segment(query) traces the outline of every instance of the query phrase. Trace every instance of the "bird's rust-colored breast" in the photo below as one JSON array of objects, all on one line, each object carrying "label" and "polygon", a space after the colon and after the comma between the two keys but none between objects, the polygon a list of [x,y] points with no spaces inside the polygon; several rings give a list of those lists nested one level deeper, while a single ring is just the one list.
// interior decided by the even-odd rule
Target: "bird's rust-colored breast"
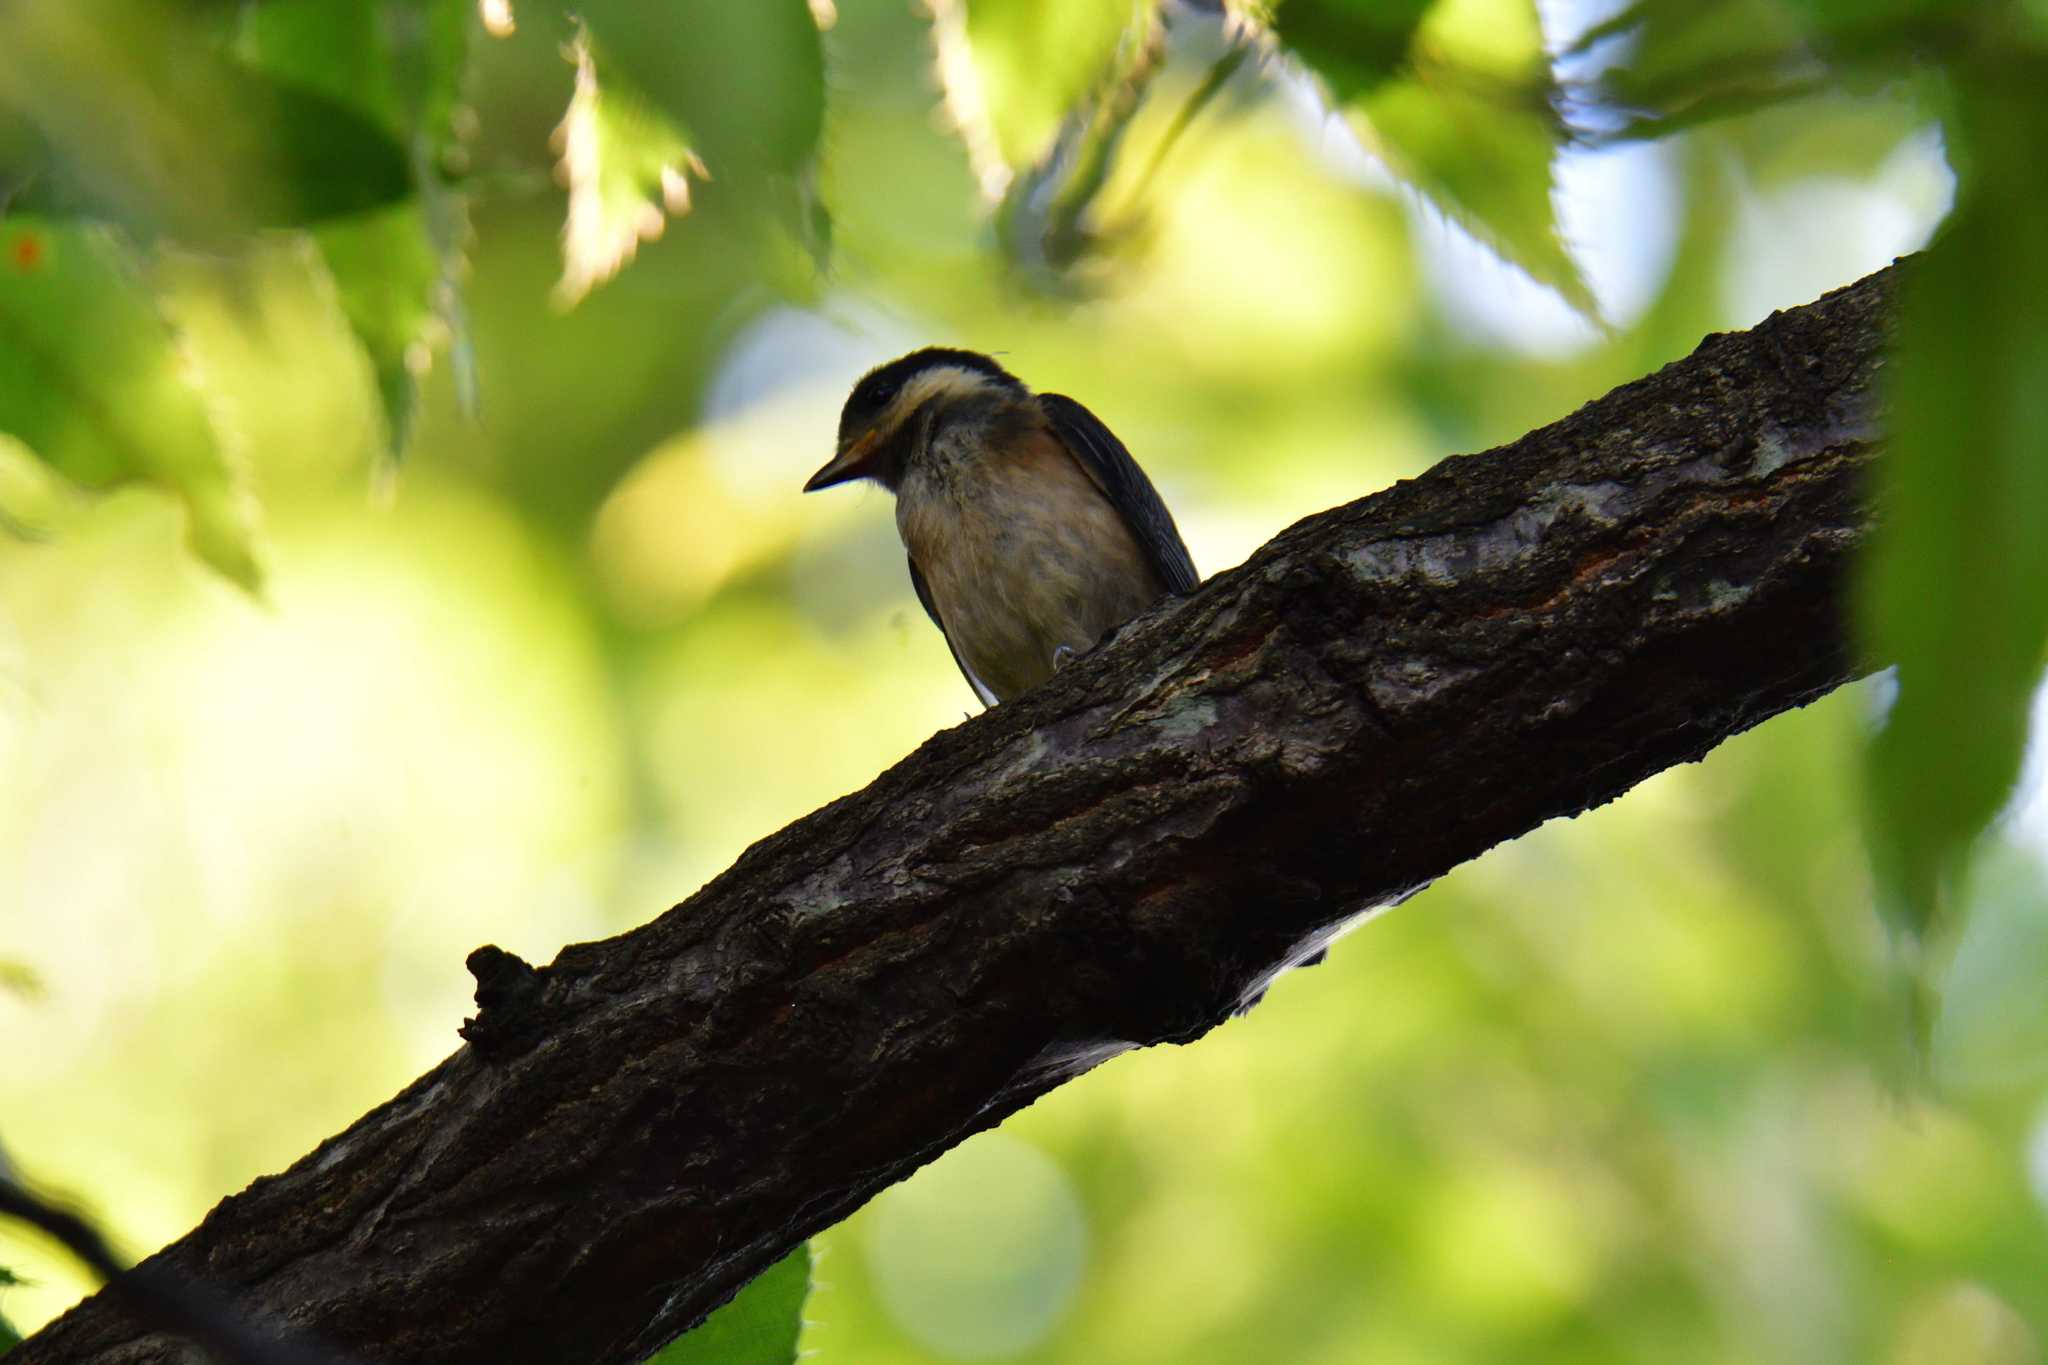
[{"label": "bird's rust-colored breast", "polygon": [[1061,646],[1078,655],[1093,647],[1103,634],[1155,603],[1165,590],[1120,514],[1053,433],[1035,423],[994,449],[977,443],[980,454],[948,461],[942,474],[910,475],[899,490],[897,523],[908,552],[925,577],[940,619],[962,663],[1002,701],[1050,677]]}]

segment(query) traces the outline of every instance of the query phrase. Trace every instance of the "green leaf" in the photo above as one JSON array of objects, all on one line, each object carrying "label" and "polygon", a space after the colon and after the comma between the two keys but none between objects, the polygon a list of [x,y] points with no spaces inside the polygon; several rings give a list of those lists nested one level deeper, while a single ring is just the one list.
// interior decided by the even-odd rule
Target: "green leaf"
[{"label": "green leaf", "polygon": [[[0,1356],[5,1354],[24,1339],[19,1332],[4,1315],[0,1313]],[[0,1264],[0,1288],[20,1285],[26,1283],[7,1267]]]},{"label": "green leaf", "polygon": [[1893,437],[1874,500],[1885,512],[1868,562],[1863,606],[1872,649],[1898,666],[1898,698],[1871,752],[1873,843],[1883,894],[1904,929],[1923,932],[1957,889],[1970,849],[2014,788],[2048,639],[2048,457],[2048,315],[2039,302],[2048,296],[2048,190],[2038,173],[2039,147],[2048,144],[2048,108],[2017,83],[1964,81],[1960,121],[1949,133],[1965,140],[1980,177],[1966,187],[1942,237],[1905,279],[1898,347],[1890,369]]},{"label": "green leaf", "polygon": [[807,1243],[751,1281],[733,1300],[716,1310],[703,1322],[651,1358],[651,1365],[789,1365],[796,1360],[804,1307],[811,1288],[811,1256]]},{"label": "green leaf", "polygon": [[200,395],[188,381],[172,335],[137,278],[134,256],[109,230],[12,216],[0,221],[0,431],[15,437],[72,484],[96,490],[146,480],[176,493],[187,507],[189,537],[196,552],[222,573],[254,592],[260,581],[249,500],[232,472]]},{"label": "green leaf", "polygon": [[1402,0],[1388,7],[1355,0],[1285,0],[1277,28],[1288,48],[1322,79],[1330,95],[1389,169],[1470,234],[1589,316],[1597,316],[1597,304],[1559,234],[1552,199],[1554,157],[1567,136],[1533,0]]},{"label": "green leaf", "polygon": [[[1865,89],[1895,97],[1894,82],[1920,64],[1930,51],[1958,45],[1971,9],[1945,0],[1642,0],[1581,36],[1570,49],[1576,56],[1623,34],[1629,38],[1625,60],[1605,71],[1583,94],[1596,140],[1666,136],[1709,121],[1748,113],[1825,92]],[[1834,126],[1828,118],[1807,114],[1814,126]]]},{"label": "green leaf", "polygon": [[[1159,0],[1052,0],[939,0],[929,5],[939,75],[949,119],[965,144],[976,180],[987,198],[998,201],[994,219],[997,238],[1009,258],[1039,285],[1066,287],[1064,272],[1100,243],[1086,219],[1110,177],[1125,135],[1166,55],[1166,36]],[[1162,150],[1226,83],[1249,49],[1239,43],[1226,50],[1210,80],[1200,86]]]},{"label": "green leaf", "polygon": [[816,21],[807,0],[762,0],[742,5],[703,0],[651,5],[635,0],[592,0],[580,6],[571,48],[579,62],[579,81],[560,131],[572,194],[559,302],[571,302],[629,260],[638,243],[659,233],[667,217],[697,200],[718,230],[748,244],[761,279],[800,295],[811,287],[830,234],[815,188],[815,162],[824,113],[823,55]]},{"label": "green leaf", "polygon": [[[87,145],[93,131],[48,120],[42,130],[49,140],[33,149],[19,149],[7,175],[22,186],[10,199],[10,208],[53,216],[86,215],[126,221],[203,243],[243,230],[304,226],[386,205],[409,196],[412,185],[402,148],[359,114],[320,95],[298,91],[220,63],[209,75],[212,118],[231,121],[238,130],[203,148],[211,136],[196,126],[156,126],[149,142]],[[201,203],[189,187],[166,183],[163,161],[193,153],[213,159],[211,165],[193,167],[200,183],[234,182],[225,202]]]},{"label": "green leaf", "polygon": [[753,0],[741,5],[722,0],[678,0],[653,5],[640,0],[587,0],[577,8],[609,72],[623,78],[685,137],[716,183],[741,193],[758,194],[771,182],[799,175],[815,156],[825,108],[823,57],[817,26],[806,0]]},{"label": "green leaf", "polygon": [[441,313],[434,305],[450,269],[445,256],[436,248],[423,205],[405,204],[383,212],[325,225],[314,233],[314,241],[335,285],[338,305],[371,361],[386,424],[388,449],[395,455],[403,450],[417,399],[419,376],[426,369]]},{"label": "green leaf", "polygon": [[[0,531],[24,540],[44,540],[57,535],[72,516],[82,510],[87,501],[78,488],[39,458],[36,453],[17,439],[0,430]],[[5,975],[4,966],[0,966],[0,977]]]},{"label": "green leaf", "polygon": [[1566,51],[1580,56],[1600,44],[1627,37],[1626,61],[1609,74],[1623,88],[1652,89],[1669,82],[1673,87],[1699,88],[1717,78],[1748,76],[1758,53],[1775,53],[1797,47],[1805,36],[1801,26],[1782,0],[1641,0],[1578,36]]},{"label": "green leaf", "polygon": [[1156,0],[942,0],[931,5],[940,76],[949,114],[965,140],[981,187],[992,198],[1001,196],[1018,173],[1047,161],[1066,122],[1079,108],[1116,83],[1152,40],[1159,19]]},{"label": "green leaf", "polygon": [[563,237],[564,272],[554,295],[564,307],[580,300],[591,288],[615,275],[633,257],[641,241],[659,237],[668,216],[685,214],[690,208],[689,176],[703,177],[707,171],[684,134],[623,77],[600,67],[600,58],[587,34],[575,44],[577,71],[575,90],[559,133],[562,146],[561,173],[568,186],[569,206]]},{"label": "green leaf", "polygon": [[1280,41],[1319,74],[1334,101],[1345,103],[1366,97],[1406,67],[1417,30],[1434,0],[1390,0],[1386,3],[1372,3],[1368,0],[1286,0],[1275,17],[1275,30]]},{"label": "green leaf", "polygon": [[467,54],[470,6],[462,0],[262,0],[242,8],[232,47],[245,61],[269,74],[352,107],[404,142],[422,135],[435,147],[451,145],[461,70]]},{"label": "green leaf", "polygon": [[301,226],[389,205],[413,193],[413,174],[406,147],[351,102],[247,68],[216,42],[215,26],[204,13],[160,0],[74,0],[64,5],[0,6],[0,122],[29,130],[0,136],[7,162],[0,176],[16,186],[10,207],[47,216],[82,212],[208,245],[250,229]]},{"label": "green leaf", "polygon": [[[1086,221],[1094,202],[1108,182],[1123,140],[1166,56],[1165,31],[1151,6],[1145,6],[1127,29],[1093,87],[1068,111],[1050,147],[1011,178],[996,213],[997,236],[1014,263],[1032,271],[1044,265],[1061,272],[1099,245],[1098,232]],[[1171,143],[1227,83],[1250,49],[1238,44],[1227,49],[1189,99],[1157,153],[1165,154]]]},{"label": "green leaf", "polygon": [[1958,5],[1955,0],[1784,0],[1785,7],[1822,41],[1904,47],[1917,45],[1932,25],[1968,18],[1969,9],[1994,9],[1998,6]]},{"label": "green leaf", "polygon": [[[20,1344],[23,1339],[18,1331],[4,1315],[0,1313],[0,1354],[4,1354],[14,1346]],[[18,1285],[23,1282],[11,1270],[4,1266],[0,1266],[0,1287]]]},{"label": "green leaf", "polygon": [[321,224],[312,235],[336,286],[337,301],[372,362],[392,453],[403,450],[417,396],[418,378],[430,361],[436,339],[452,335],[462,345],[456,276],[467,207],[444,177],[460,153],[455,116],[474,14],[468,0],[265,0],[243,8],[233,47],[243,60],[284,82],[348,103],[406,146],[418,195],[404,204]]}]

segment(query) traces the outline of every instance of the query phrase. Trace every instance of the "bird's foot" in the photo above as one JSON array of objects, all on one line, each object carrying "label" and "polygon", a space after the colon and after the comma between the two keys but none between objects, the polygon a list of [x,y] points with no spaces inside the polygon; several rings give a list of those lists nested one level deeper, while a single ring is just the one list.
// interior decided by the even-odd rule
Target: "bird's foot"
[{"label": "bird's foot", "polygon": [[1121,623],[1108,629],[1084,649],[1078,649],[1068,644],[1061,644],[1053,650],[1052,662],[1055,673],[1075,659],[1097,653],[1112,643],[1123,627]]}]

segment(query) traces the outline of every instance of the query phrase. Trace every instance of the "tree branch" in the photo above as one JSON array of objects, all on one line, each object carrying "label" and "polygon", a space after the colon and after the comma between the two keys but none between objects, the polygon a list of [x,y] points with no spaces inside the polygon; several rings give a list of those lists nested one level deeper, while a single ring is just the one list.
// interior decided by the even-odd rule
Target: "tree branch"
[{"label": "tree branch", "polygon": [[[1846,569],[1868,526],[1860,487],[1877,450],[1875,388],[1896,267],[1742,334],[1712,337],[1691,356],[1525,438],[1297,524],[1193,597],[1158,609],[1039,690],[935,737],[873,783],[756,845],[730,870],[653,923],[603,943],[571,946],[539,971],[493,949],[473,956],[482,1008],[465,1049],[281,1175],[259,1180],[154,1259],[364,1357],[391,1362],[619,1362],[641,1360],[791,1248],[924,1163],[1118,1049],[1198,1038],[1341,925],[1550,818],[1578,813],[1859,672],[1846,627]],[[19,1348],[19,1365],[197,1360],[192,1348],[133,1322],[102,1293]]]}]

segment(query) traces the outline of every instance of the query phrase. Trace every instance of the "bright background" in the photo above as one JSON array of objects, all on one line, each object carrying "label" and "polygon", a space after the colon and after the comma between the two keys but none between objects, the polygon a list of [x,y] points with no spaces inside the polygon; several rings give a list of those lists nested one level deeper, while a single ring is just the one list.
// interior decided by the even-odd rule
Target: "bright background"
[{"label": "bright background", "polygon": [[[0,993],[0,1139],[21,1172],[76,1199],[135,1254],[183,1233],[218,1199],[291,1161],[449,1053],[470,1000],[464,953],[492,941],[532,960],[648,920],[779,826],[864,782],[974,705],[909,589],[885,493],[797,491],[829,452],[839,402],[863,368],[930,341],[995,351],[1028,383],[1077,395],[1124,437],[1165,493],[1205,574],[1227,568],[1291,521],[1537,426],[1727,330],[1855,279],[1926,243],[1953,192],[1939,133],[1914,104],[1881,91],[1775,108],[1656,143],[1564,155],[1558,216],[1612,327],[1596,330],[1384,174],[1298,75],[1246,73],[1173,151],[1141,201],[1104,195],[1131,228],[1082,296],[1033,293],[992,249],[966,153],[938,117],[926,21],[903,0],[847,0],[825,38],[829,87],[822,189],[835,217],[832,277],[778,297],[730,266],[714,219],[686,216],[571,311],[552,304],[563,210],[544,146],[573,78],[551,38],[525,29],[483,42],[471,80],[483,161],[533,171],[478,200],[467,281],[481,415],[464,418],[443,362],[401,468],[381,471],[377,391],[307,253],[287,242],[232,261],[188,253],[171,266],[171,311],[198,360],[232,392],[263,514],[268,586],[258,602],[195,560],[170,502],[147,490],[108,497],[43,543],[0,538],[0,950],[37,984]],[[805,1344],[823,1361],[1244,1362],[2038,1362],[2048,1320],[2048,923],[2041,915],[2048,818],[2016,818],[1980,877],[1935,1034],[1933,1087],[1898,1080],[1898,1030],[1857,822],[1859,746],[1886,697],[1865,684],[1779,719],[1581,819],[1553,824],[1456,872],[1197,1045],[1123,1056],[961,1148],[823,1237]],[[87,1288],[51,1247],[0,1227],[6,1315],[34,1328]],[[1206,63],[1178,48],[1129,138],[1149,146]],[[1593,16],[1562,3],[1543,12],[1554,44]]]}]

